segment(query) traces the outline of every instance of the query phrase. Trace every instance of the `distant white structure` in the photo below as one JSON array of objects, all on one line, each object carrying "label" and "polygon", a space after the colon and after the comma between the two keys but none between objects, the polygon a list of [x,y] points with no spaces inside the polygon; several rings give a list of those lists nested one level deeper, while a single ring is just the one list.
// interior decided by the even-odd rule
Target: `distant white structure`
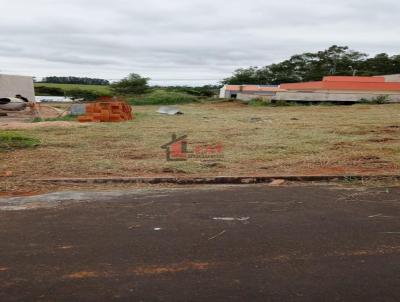
[{"label": "distant white structure", "polygon": [[[54,103],[52,102],[59,103],[70,103],[74,102],[74,100],[70,98],[61,96],[36,96],[36,102],[39,103]],[[78,101],[80,101],[79,99]]]},{"label": "distant white structure", "polygon": [[32,102],[36,101],[35,100],[35,96],[33,78],[29,76],[24,76],[8,75],[0,74],[0,98],[15,98],[15,96],[20,95],[25,98]]},{"label": "distant white structure", "polygon": [[275,96],[277,92],[282,92],[287,90],[282,89],[278,86],[270,85],[225,85],[220,91],[220,98],[238,99],[246,101],[257,98],[264,98],[269,99],[273,96]]}]

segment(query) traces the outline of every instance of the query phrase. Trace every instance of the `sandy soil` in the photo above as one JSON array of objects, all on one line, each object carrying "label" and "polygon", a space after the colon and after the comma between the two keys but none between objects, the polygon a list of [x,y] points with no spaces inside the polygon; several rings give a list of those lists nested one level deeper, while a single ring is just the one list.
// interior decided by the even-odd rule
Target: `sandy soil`
[{"label": "sandy soil", "polygon": [[72,127],[76,127],[82,125],[78,122],[61,121],[49,122],[45,122],[35,123],[20,121],[11,121],[9,122],[0,122],[0,130],[14,130],[12,129],[19,130],[34,129],[38,128],[55,127],[63,128]]}]

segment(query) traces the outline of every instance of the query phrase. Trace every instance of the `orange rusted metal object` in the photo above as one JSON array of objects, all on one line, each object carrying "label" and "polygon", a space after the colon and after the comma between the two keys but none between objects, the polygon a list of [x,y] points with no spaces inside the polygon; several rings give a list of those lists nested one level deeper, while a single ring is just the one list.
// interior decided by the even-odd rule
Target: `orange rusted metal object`
[{"label": "orange rusted metal object", "polygon": [[108,98],[101,98],[94,103],[86,105],[86,115],[79,117],[79,122],[121,122],[130,120],[134,119],[132,108],[126,101],[122,99]]}]

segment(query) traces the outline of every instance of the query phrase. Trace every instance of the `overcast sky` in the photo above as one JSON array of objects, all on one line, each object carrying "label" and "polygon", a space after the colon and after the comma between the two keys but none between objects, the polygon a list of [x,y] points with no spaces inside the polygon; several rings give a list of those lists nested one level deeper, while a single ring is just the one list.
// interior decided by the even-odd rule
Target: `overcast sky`
[{"label": "overcast sky", "polygon": [[398,23],[400,8],[399,0],[251,0],[67,0],[0,0],[0,73],[25,74],[40,77],[50,75],[69,75],[119,79],[131,72],[135,72],[153,79],[153,84],[197,84],[214,83],[230,74],[238,67],[262,66],[285,59],[292,54],[325,49],[333,44],[347,45],[354,49],[373,54],[384,52],[391,54],[400,54],[400,27]]}]

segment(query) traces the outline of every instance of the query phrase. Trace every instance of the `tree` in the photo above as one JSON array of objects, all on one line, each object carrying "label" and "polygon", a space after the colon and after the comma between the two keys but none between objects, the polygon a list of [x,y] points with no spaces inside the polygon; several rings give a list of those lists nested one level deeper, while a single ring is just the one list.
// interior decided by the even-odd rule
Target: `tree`
[{"label": "tree", "polygon": [[258,67],[251,67],[244,69],[245,68],[235,70],[234,75],[231,77],[224,80],[223,83],[226,84],[238,85],[243,84],[258,84],[259,80],[258,80],[257,76],[259,69]]},{"label": "tree", "polygon": [[118,82],[111,84],[111,89],[113,93],[122,95],[137,94],[141,94],[147,91],[149,78],[144,78],[137,74],[133,73],[132,73],[127,77]]},{"label": "tree", "polygon": [[334,45],[327,49],[313,53],[306,53],[295,55],[285,61],[260,68],[256,67],[252,67],[236,70],[232,76],[222,81],[225,84],[275,84],[310,81],[319,81],[325,76],[330,75],[347,76],[358,75],[369,76],[400,73],[400,55],[390,57],[386,53],[379,54],[370,59],[367,54],[351,50],[346,46],[340,46]]},{"label": "tree", "polygon": [[46,77],[42,79],[42,82],[47,83],[51,83],[72,84],[93,85],[108,85],[110,84],[108,80],[94,78],[80,77],[66,76],[68,77],[49,76],[51,77]]},{"label": "tree", "polygon": [[374,57],[368,59],[364,62],[363,69],[367,70],[367,73],[372,75],[376,75],[393,74],[400,73],[400,56],[395,56],[391,57],[385,53],[380,53],[382,54],[378,54]]}]

